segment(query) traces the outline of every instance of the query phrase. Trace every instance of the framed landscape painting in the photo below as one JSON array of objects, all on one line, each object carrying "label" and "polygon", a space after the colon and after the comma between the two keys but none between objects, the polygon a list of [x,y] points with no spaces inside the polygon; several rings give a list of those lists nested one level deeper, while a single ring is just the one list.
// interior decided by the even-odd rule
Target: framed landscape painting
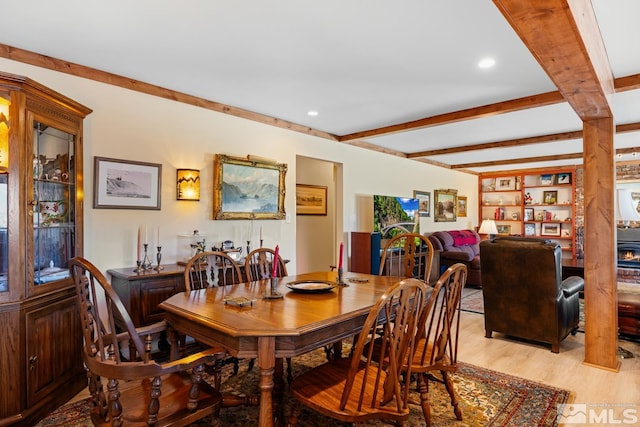
[{"label": "framed landscape painting", "polygon": [[285,219],[284,205],[285,193],[285,176],[288,165],[280,163],[245,159],[219,154],[215,156],[214,167],[213,219]]},{"label": "framed landscape painting", "polygon": [[160,210],[161,204],[161,177],[162,165],[158,164],[100,157],[94,157],[94,208],[111,209],[137,209]]},{"label": "framed landscape painting", "polygon": [[429,192],[414,190],[413,195],[413,199],[418,199],[419,203],[419,217],[430,217],[430,207],[431,203],[430,201],[431,197],[431,193]]},{"label": "framed landscape painting", "polygon": [[321,186],[301,184],[296,184],[296,215],[327,215],[327,186]]},{"label": "framed landscape painting", "polygon": [[434,222],[453,222],[457,221],[457,217],[456,213],[457,209],[456,202],[457,204],[457,190],[447,189],[448,190],[441,189],[439,190],[435,190],[434,209],[435,213],[434,218]]}]

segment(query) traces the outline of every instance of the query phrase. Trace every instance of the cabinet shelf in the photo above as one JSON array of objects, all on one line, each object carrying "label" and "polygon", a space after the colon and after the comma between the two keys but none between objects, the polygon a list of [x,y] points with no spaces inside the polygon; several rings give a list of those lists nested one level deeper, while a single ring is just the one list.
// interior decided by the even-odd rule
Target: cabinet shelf
[{"label": "cabinet shelf", "polygon": [[544,189],[565,188],[571,188],[573,184],[553,184],[555,185],[551,185],[527,186],[523,187],[524,191],[528,190],[529,189]]}]

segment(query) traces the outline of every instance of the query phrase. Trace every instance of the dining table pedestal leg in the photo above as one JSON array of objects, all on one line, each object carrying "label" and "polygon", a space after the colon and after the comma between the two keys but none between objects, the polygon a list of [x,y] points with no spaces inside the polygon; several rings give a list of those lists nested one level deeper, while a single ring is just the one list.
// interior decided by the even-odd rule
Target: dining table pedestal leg
[{"label": "dining table pedestal leg", "polygon": [[274,416],[272,398],[274,386],[275,358],[275,337],[260,337],[258,340],[258,365],[260,369],[260,401],[258,425],[261,427],[273,427]]}]

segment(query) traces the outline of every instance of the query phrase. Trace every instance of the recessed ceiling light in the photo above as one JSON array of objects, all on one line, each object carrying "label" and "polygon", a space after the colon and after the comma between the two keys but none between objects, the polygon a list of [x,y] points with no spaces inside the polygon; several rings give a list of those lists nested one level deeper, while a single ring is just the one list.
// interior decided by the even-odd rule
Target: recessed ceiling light
[{"label": "recessed ceiling light", "polygon": [[486,58],[484,58],[478,62],[478,67],[484,69],[493,67],[495,64],[495,59],[488,57]]},{"label": "recessed ceiling light", "polygon": [[318,116],[318,111],[314,110],[309,110],[307,113],[307,115],[313,117]]}]

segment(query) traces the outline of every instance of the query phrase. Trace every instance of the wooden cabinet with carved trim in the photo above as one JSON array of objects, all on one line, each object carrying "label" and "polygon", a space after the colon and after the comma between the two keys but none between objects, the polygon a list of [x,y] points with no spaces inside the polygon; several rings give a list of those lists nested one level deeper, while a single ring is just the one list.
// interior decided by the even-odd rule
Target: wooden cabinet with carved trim
[{"label": "wooden cabinet with carved trim", "polygon": [[82,193],[82,140],[83,120],[92,110],[28,78],[0,72],[0,335],[2,342],[0,351],[0,425],[32,425],[72,397],[86,386],[86,377],[81,358],[82,341],[75,292],[68,268],[68,259],[82,254],[83,218]]}]

